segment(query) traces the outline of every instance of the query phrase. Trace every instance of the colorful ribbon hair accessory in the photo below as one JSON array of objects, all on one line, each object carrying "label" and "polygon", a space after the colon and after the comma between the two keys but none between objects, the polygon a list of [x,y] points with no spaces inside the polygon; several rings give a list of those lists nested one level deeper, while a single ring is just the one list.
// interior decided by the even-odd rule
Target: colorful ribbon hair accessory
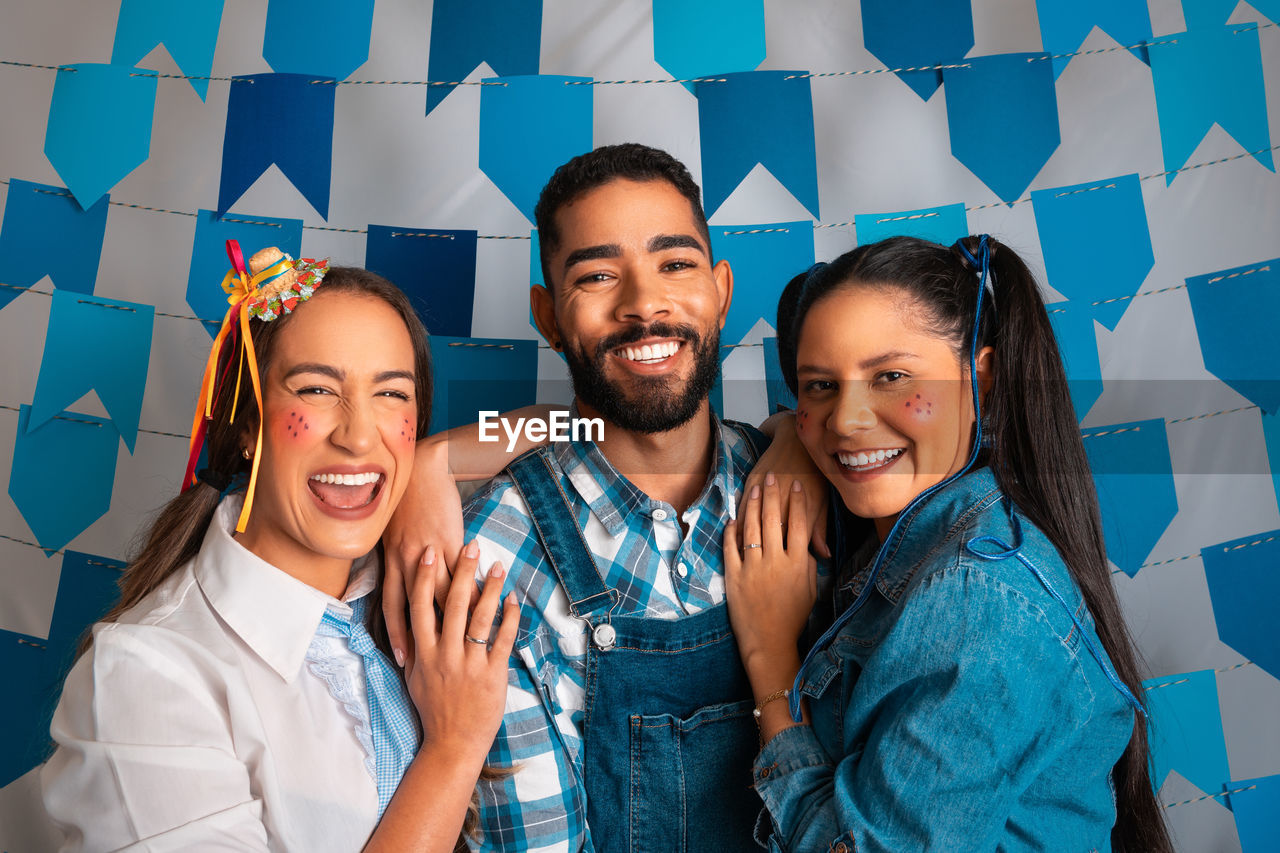
[{"label": "colorful ribbon hair accessory", "polygon": [[236,525],[236,532],[244,532],[252,505],[262,446],[262,395],[258,364],[249,325],[250,317],[269,322],[290,312],[313,295],[329,268],[329,260],[295,259],[274,247],[261,250],[250,258],[247,271],[237,240],[227,240],[226,247],[232,266],[222,281],[222,288],[228,295],[229,306],[207,360],[193,421],[183,491],[198,483],[196,468],[219,391],[232,363],[229,357],[220,377],[218,366],[225,345],[239,343],[238,364],[229,422],[234,423],[243,373],[247,364],[258,412],[257,436],[243,507]]}]

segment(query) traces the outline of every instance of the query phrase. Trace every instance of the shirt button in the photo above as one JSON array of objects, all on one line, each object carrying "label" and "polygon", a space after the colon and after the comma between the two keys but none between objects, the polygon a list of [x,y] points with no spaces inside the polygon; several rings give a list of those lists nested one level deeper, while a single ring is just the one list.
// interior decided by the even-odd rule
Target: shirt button
[{"label": "shirt button", "polygon": [[843,842],[839,842],[832,848],[835,853],[848,853],[848,849],[847,845]]},{"label": "shirt button", "polygon": [[679,562],[676,567],[677,573],[682,579],[688,575],[688,568],[684,562]]},{"label": "shirt button", "polygon": [[656,521],[665,521],[668,515],[666,511],[660,507],[652,511],[651,517]]}]

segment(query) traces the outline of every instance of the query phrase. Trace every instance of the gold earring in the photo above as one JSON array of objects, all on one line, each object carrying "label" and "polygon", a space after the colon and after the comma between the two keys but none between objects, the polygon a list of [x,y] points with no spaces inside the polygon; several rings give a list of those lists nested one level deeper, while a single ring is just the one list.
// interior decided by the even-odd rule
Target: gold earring
[{"label": "gold earring", "polygon": [[250,460],[253,455],[251,451],[247,448],[242,448],[242,455],[245,460]]}]

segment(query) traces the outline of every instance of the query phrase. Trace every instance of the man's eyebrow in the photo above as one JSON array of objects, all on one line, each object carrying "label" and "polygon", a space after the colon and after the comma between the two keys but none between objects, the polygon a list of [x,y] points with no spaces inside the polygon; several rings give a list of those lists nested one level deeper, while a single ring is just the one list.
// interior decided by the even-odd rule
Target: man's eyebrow
[{"label": "man's eyebrow", "polygon": [[647,247],[650,254],[676,248],[686,248],[693,249],[705,255],[705,249],[701,242],[691,235],[685,234],[659,234],[650,239]]},{"label": "man's eyebrow", "polygon": [[345,377],[345,372],[337,368],[326,364],[309,362],[311,363],[299,363],[288,370],[282,378],[287,379],[300,374],[311,373],[320,374],[331,378],[337,381],[342,381]]},{"label": "man's eyebrow", "polygon": [[577,249],[569,253],[565,259],[562,269],[566,272],[574,265],[582,262],[610,258],[615,258],[621,256],[622,252],[621,246],[617,244],[601,244]]}]

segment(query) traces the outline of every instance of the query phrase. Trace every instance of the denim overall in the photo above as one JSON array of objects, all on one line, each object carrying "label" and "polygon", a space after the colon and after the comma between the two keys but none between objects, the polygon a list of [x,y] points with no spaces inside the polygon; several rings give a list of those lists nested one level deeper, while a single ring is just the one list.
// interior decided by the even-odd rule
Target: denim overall
[{"label": "denim overall", "polygon": [[[526,503],[547,558],[567,595],[571,614],[589,625],[583,729],[587,823],[594,850],[664,853],[756,850],[752,831],[762,804],[752,787],[752,763],[758,748],[751,688],[739,658],[724,603],[676,620],[612,614],[619,593],[605,586],[578,527],[572,505],[549,465],[546,449],[524,456],[507,468]],[[748,438],[757,457],[767,440],[753,428],[732,424]]]}]

